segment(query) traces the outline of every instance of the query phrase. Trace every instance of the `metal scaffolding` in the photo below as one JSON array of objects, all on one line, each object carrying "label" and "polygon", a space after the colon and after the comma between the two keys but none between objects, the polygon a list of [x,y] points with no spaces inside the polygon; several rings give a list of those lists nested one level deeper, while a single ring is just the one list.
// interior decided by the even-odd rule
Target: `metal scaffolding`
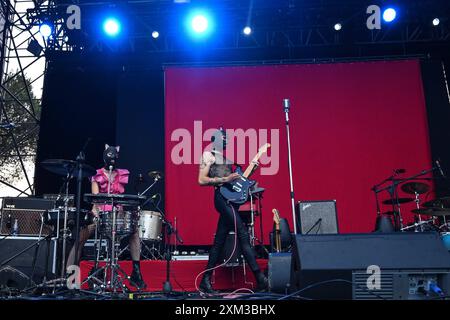
[{"label": "metal scaffolding", "polygon": [[42,92],[33,89],[38,83],[42,83],[45,72],[45,62],[44,53],[45,41],[39,33],[38,27],[33,21],[29,19],[28,10],[48,6],[49,1],[13,0],[2,0],[0,10],[0,126],[0,183],[4,190],[17,192],[16,195],[34,195],[33,181],[34,169],[34,162],[36,154],[39,128],[40,109]]}]

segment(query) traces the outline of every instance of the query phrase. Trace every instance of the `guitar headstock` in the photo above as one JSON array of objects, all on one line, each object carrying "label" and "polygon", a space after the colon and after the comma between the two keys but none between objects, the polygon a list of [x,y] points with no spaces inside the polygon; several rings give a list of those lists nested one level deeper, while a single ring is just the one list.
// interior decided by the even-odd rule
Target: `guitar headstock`
[{"label": "guitar headstock", "polygon": [[261,155],[264,153],[266,153],[271,146],[271,144],[269,143],[267,143],[265,144],[259,148],[258,154]]},{"label": "guitar headstock", "polygon": [[280,224],[280,219],[279,212],[278,210],[274,208],[272,211],[274,215],[273,218],[275,224],[278,225]]}]

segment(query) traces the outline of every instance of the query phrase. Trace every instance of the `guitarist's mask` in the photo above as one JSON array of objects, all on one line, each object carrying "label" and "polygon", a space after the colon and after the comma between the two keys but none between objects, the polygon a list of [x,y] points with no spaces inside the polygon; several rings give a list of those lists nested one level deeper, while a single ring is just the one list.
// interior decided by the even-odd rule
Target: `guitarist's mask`
[{"label": "guitarist's mask", "polygon": [[225,129],[222,128],[224,127],[220,127],[213,135],[211,139],[211,142],[212,140],[214,150],[221,152],[223,152],[226,148],[228,140],[228,138]]},{"label": "guitarist's mask", "polygon": [[103,159],[105,166],[106,169],[109,169],[111,167],[114,169],[116,165],[117,160],[119,156],[119,152],[120,148],[119,146],[115,147],[116,146],[110,146],[106,143],[105,148],[103,155]]}]

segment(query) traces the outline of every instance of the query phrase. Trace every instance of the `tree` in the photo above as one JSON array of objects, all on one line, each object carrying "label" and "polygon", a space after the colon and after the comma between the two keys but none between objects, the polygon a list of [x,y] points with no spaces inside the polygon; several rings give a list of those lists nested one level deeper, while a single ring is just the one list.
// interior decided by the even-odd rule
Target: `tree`
[{"label": "tree", "polygon": [[13,123],[14,127],[0,130],[0,180],[13,185],[16,182],[23,177],[23,172],[22,163],[29,166],[35,162],[39,129],[39,122],[41,110],[41,104],[32,91],[32,87],[31,80],[24,76],[20,73],[10,73],[3,82],[4,88],[0,88],[0,123]]}]

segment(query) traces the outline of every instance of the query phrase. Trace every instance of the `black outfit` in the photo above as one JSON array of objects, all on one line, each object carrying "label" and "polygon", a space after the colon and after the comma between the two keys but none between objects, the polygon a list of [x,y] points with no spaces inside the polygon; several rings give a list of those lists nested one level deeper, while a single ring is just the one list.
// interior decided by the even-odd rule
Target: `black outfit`
[{"label": "black outfit", "polygon": [[261,271],[256,261],[255,253],[251,246],[248,231],[240,216],[238,210],[240,205],[230,205],[227,201],[221,194],[217,187],[214,194],[214,201],[215,209],[219,212],[220,216],[218,222],[214,242],[209,254],[209,259],[207,267],[209,269],[215,267],[221,254],[221,251],[224,246],[228,233],[235,230],[235,218],[236,220],[237,242],[239,243],[245,259],[249,265],[250,269],[255,273]]},{"label": "black outfit", "polygon": [[[267,280],[262,273],[256,261],[256,256],[255,252],[251,246],[248,231],[240,216],[238,211],[239,205],[228,203],[226,199],[222,196],[219,190],[220,187],[215,187],[214,201],[215,208],[220,215],[216,231],[214,242],[209,254],[207,269],[211,269],[216,266],[221,255],[228,233],[235,230],[235,218],[236,220],[237,242],[239,243],[245,259],[258,281],[258,288],[261,289],[266,285]],[[232,172],[232,166],[231,162],[217,153],[213,153],[216,159],[215,163],[211,165],[208,176],[212,178],[229,176]],[[212,272],[211,270],[206,272],[200,286],[204,291],[213,291],[209,282]]]}]

